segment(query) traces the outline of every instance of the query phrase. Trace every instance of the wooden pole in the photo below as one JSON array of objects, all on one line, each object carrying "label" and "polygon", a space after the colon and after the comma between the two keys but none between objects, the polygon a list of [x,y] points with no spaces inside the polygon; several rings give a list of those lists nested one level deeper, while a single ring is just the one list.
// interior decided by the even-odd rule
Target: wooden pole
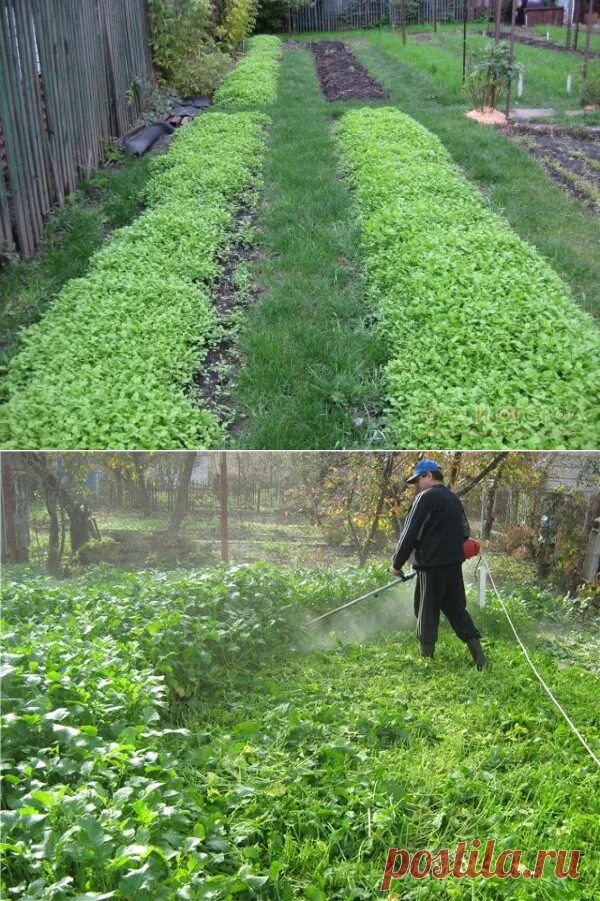
[{"label": "wooden pole", "polygon": [[463,0],[463,46],[462,69],[462,80],[464,85],[466,78],[466,55],[467,33],[467,0]]},{"label": "wooden pole", "polygon": [[593,29],[593,22],[594,0],[589,0],[589,4],[588,13],[586,35],[584,54],[583,73],[583,79],[584,85],[587,80],[588,72],[591,37]]},{"label": "wooden pole", "polygon": [[437,33],[437,27],[438,5],[438,0],[433,0],[433,23],[434,33]]},{"label": "wooden pole", "polygon": [[[509,65],[512,66],[514,59],[515,26],[517,0],[513,0],[511,14],[511,26],[509,48]],[[509,76],[509,78],[506,90],[506,97],[505,114],[508,121],[510,110],[511,98],[512,80]]]},{"label": "wooden pole", "polygon": [[407,40],[406,29],[405,6],[405,0],[401,0],[400,4],[401,14],[401,24],[402,42],[403,46],[406,45]]},{"label": "wooden pole", "polygon": [[229,563],[229,547],[228,524],[228,488],[227,465],[227,452],[220,452],[220,475],[219,479],[220,499],[220,519],[221,541],[221,558],[224,563]]},{"label": "wooden pole", "polygon": [[500,39],[501,25],[501,14],[502,0],[496,0],[495,11],[495,31],[494,38],[496,43],[498,43]]},{"label": "wooden pole", "polygon": [[570,0],[566,10],[567,18],[566,46],[570,51],[572,39],[572,31],[573,9],[574,0]]},{"label": "wooden pole", "polygon": [[578,45],[579,29],[581,13],[580,8],[580,0],[576,0],[575,11],[575,32],[574,36],[573,49],[577,51]]}]

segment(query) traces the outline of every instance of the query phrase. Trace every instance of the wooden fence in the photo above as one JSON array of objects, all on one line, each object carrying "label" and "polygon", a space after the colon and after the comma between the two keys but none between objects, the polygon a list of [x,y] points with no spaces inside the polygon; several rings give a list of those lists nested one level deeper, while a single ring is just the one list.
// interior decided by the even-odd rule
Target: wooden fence
[{"label": "wooden fence", "polygon": [[[399,26],[401,21],[401,12],[398,0],[351,0],[317,0],[312,6],[302,8],[292,14],[288,23],[290,32],[295,33],[321,31],[330,31],[374,27],[381,25]],[[464,9],[463,0],[438,0],[437,17],[439,23],[463,20]],[[424,0],[415,11],[411,11],[406,18],[407,24],[429,24],[433,22],[433,0]],[[468,19],[473,19],[473,0],[466,0]]]},{"label": "wooden fence", "polygon": [[139,90],[131,90],[152,78],[152,66],[149,45],[149,29],[145,0],[0,0],[0,251],[19,251],[25,258],[33,255],[43,232],[44,218],[55,203],[62,205],[66,196],[98,165],[110,140],[125,133],[140,113]]}]

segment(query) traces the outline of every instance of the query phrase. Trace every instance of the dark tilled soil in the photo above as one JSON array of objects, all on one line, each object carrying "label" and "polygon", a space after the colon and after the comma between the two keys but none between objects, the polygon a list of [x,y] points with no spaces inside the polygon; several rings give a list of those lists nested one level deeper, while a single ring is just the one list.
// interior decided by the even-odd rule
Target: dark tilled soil
[{"label": "dark tilled soil", "polygon": [[[515,40],[519,43],[525,44],[529,46],[541,47],[544,49],[550,49],[559,52],[573,53],[583,56],[584,51],[579,45],[576,51],[574,48],[568,49],[564,45],[546,41],[543,35],[539,35],[539,37],[533,37],[530,33],[522,34],[516,33]],[[503,40],[510,40],[510,31],[501,31],[500,35]],[[589,56],[595,58],[600,58],[600,52],[596,51],[590,51]],[[478,33],[485,35],[485,30]]]},{"label": "dark tilled soil", "polygon": [[596,212],[600,212],[600,140],[581,140],[575,137],[563,135],[509,133],[514,141],[528,150],[540,163],[553,179],[573,196],[582,201]]},{"label": "dark tilled soil", "polygon": [[345,44],[340,41],[329,40],[313,42],[290,41],[283,45],[290,49],[294,47],[311,50],[315,57],[318,77],[321,90],[327,101],[371,100],[386,99],[390,96],[357,60]]},{"label": "dark tilled soil", "polygon": [[[246,296],[241,297],[235,285],[236,270],[241,263],[257,259],[259,255],[258,248],[239,241],[233,246],[224,262],[222,273],[212,290],[213,304],[222,332],[219,342],[210,349],[202,361],[202,368],[194,377],[194,384],[201,398],[202,407],[209,410],[222,422],[226,422],[228,435],[235,437],[243,431],[243,421],[237,417],[232,404],[232,390],[234,386],[235,374],[241,363],[237,347],[237,312],[243,307],[260,299],[260,293],[255,285],[250,285]],[[237,216],[238,230],[243,224],[252,223],[253,215],[245,210],[240,210]]]}]

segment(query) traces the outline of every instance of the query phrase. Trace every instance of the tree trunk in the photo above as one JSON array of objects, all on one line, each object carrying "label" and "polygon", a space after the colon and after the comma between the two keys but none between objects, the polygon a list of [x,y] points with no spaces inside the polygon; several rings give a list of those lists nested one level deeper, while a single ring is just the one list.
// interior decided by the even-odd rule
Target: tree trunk
[{"label": "tree trunk", "polygon": [[21,464],[17,462],[21,456],[17,453],[3,453],[2,458],[2,550],[1,556],[2,562],[19,563],[29,563],[29,513],[28,494],[25,474],[21,469]]},{"label": "tree trunk", "polygon": [[[75,552],[92,537],[98,537],[93,528],[90,518],[89,511],[85,503],[75,498],[71,494],[53,472],[48,469],[45,453],[29,452],[24,455],[26,463],[36,472],[42,482],[48,503],[48,497],[53,498],[53,509],[56,516],[56,505],[61,504],[65,509],[69,518],[71,547],[71,554]],[[49,506],[49,511],[52,520],[52,513]],[[58,529],[58,518],[56,521]]]},{"label": "tree trunk", "polygon": [[48,484],[44,484],[44,491],[47,508],[50,520],[48,549],[46,566],[48,573],[59,576],[61,573],[61,559],[60,530],[57,509],[57,499],[55,491]]},{"label": "tree trunk", "polygon": [[372,546],[374,542],[385,501],[388,492],[395,459],[394,452],[387,454],[381,478],[380,490],[373,519],[371,523],[367,537],[359,553],[359,563],[361,566],[365,564],[367,560]]},{"label": "tree trunk", "polygon": [[481,539],[487,541],[490,539],[494,517],[496,497],[499,483],[506,460],[506,458],[499,464],[489,490],[486,496],[483,513],[482,534]]},{"label": "tree trunk", "polygon": [[136,489],[139,503],[143,516],[149,517],[153,514],[151,501],[146,483],[145,476],[144,461],[140,459],[140,455],[136,453],[134,456],[134,466],[136,474]]},{"label": "tree trunk", "polygon": [[115,505],[118,509],[122,509],[123,505],[123,477],[121,472],[118,468],[114,471],[115,487]]},{"label": "tree trunk", "polygon": [[183,455],[184,458],[182,467],[173,510],[171,516],[168,531],[173,534],[177,534],[188,512],[188,495],[191,482],[191,478],[196,459],[196,452],[190,452]]},{"label": "tree trunk", "polygon": [[482,529],[481,540],[486,541],[490,540],[494,516],[494,511],[498,485],[498,478],[495,476],[484,500]]},{"label": "tree trunk", "polygon": [[501,22],[501,18],[502,0],[496,0],[495,13],[495,29],[494,38],[496,43],[500,42]]},{"label": "tree trunk", "polygon": [[451,488],[455,483],[459,476],[462,458],[462,451],[455,451],[453,455],[451,467],[449,475],[448,483]]}]

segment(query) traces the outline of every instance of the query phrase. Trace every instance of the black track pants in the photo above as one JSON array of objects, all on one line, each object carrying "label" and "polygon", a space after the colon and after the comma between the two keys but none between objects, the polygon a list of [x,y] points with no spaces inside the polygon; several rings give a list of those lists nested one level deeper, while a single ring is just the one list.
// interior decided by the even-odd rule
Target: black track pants
[{"label": "black track pants", "polygon": [[461,640],[466,641],[472,638],[480,638],[481,634],[476,628],[470,615],[466,608],[466,599],[462,571],[462,564],[447,565],[418,571],[414,599],[414,609],[417,620],[416,635],[423,644],[435,644],[438,634],[440,612],[444,613],[455,633]]}]

